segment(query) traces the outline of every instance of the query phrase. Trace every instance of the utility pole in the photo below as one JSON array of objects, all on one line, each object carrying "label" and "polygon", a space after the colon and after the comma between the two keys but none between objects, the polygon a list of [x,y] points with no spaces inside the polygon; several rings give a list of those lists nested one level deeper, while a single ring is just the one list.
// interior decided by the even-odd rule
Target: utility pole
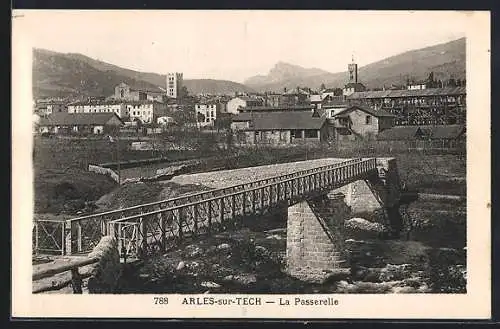
[{"label": "utility pole", "polygon": [[119,140],[119,130],[117,131],[116,140],[116,153],[117,165],[118,177],[118,181],[119,187],[121,184],[121,175],[120,158]]}]

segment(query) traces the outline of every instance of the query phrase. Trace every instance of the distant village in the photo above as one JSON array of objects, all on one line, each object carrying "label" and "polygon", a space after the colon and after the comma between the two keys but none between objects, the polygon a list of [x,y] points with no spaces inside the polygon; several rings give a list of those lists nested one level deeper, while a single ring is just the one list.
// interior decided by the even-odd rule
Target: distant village
[{"label": "distant village", "polygon": [[287,145],[301,143],[330,143],[363,140],[440,140],[443,145],[465,140],[466,94],[465,80],[436,81],[431,71],[425,81],[407,81],[406,86],[394,86],[368,91],[358,75],[358,66],[354,61],[348,65],[347,82],[343,88],[327,88],[323,85],[318,91],[303,87],[263,93],[236,93],[232,95],[213,95],[207,94],[189,95],[183,81],[183,73],[173,72],[166,75],[166,86],[156,89],[143,89],[123,83],[116,85],[113,94],[79,100],[57,99],[39,99],[34,101],[35,133],[43,135],[109,135],[130,131],[146,136],[163,133],[176,129],[197,129],[206,131],[231,133],[237,145]]}]

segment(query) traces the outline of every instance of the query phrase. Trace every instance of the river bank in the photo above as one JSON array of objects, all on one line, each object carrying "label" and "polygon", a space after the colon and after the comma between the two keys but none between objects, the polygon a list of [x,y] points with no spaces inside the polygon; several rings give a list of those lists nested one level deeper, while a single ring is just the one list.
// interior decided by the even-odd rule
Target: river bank
[{"label": "river bank", "polygon": [[466,293],[465,216],[459,209],[455,215],[451,211],[446,215],[426,211],[431,206],[438,208],[445,207],[437,201],[416,202],[408,210],[411,216],[420,216],[413,219],[415,224],[408,240],[404,237],[397,240],[381,240],[377,223],[359,220],[355,226],[352,219],[345,222],[346,267],[349,271],[349,275],[319,284],[304,282],[289,276],[286,272],[286,224],[275,218],[253,219],[251,225],[243,223],[241,227],[197,240],[164,254],[147,260],[140,268],[124,273],[120,288],[120,293],[324,293]]}]

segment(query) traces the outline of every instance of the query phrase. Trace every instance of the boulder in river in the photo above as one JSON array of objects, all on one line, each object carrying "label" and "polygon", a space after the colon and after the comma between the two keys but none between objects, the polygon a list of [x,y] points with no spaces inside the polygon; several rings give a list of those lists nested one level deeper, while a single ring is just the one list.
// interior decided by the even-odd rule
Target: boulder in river
[{"label": "boulder in river", "polygon": [[178,269],[178,271],[183,269],[185,267],[185,263],[184,261],[180,261],[177,266],[176,269],[177,271]]},{"label": "boulder in river", "polygon": [[220,285],[214,282],[208,281],[204,281],[203,283],[202,281],[200,285],[207,288],[216,288],[220,287]]},{"label": "boulder in river", "polygon": [[355,217],[345,221],[345,226],[348,228],[352,229],[356,229],[366,231],[378,232],[381,233],[387,231],[387,230],[384,225],[380,224],[381,223],[372,222],[362,218]]},{"label": "boulder in river", "polygon": [[217,246],[218,251],[219,250],[225,250],[230,248],[230,245],[226,243],[223,243]]}]

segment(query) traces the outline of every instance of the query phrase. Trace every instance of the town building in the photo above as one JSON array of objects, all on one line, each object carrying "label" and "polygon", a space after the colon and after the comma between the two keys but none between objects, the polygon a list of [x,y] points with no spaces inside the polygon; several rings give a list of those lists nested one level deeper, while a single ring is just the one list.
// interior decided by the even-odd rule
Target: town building
[{"label": "town building", "polygon": [[68,114],[91,113],[115,113],[121,118],[125,118],[127,115],[124,100],[115,100],[99,101],[86,100],[82,101],[78,101],[68,104]]},{"label": "town building", "polygon": [[134,121],[140,120],[140,122],[146,124],[150,124],[155,123],[157,118],[165,115],[168,109],[167,104],[161,102],[155,101],[145,100],[147,101],[142,101],[128,102],[124,103],[125,109],[125,117],[129,119],[127,120]]},{"label": "town building", "polygon": [[297,106],[309,104],[309,95],[310,95],[309,91],[307,91],[303,89],[297,87],[297,88],[288,90],[285,88],[279,99],[279,106]]},{"label": "town building", "polygon": [[347,102],[351,105],[359,105],[376,109],[381,109],[395,115],[395,125],[442,125],[465,124],[466,120],[466,87],[449,87],[445,88],[433,88],[406,90],[396,90],[374,91],[356,92],[346,97]]},{"label": "town building", "polygon": [[227,102],[226,111],[228,113],[238,114],[240,108],[252,107],[259,106],[263,106],[264,102],[262,98],[253,96],[239,96],[233,98]]},{"label": "town building", "polygon": [[322,103],[322,95],[320,94],[311,94],[309,98],[310,103],[313,107],[317,109],[321,109]]},{"label": "town building", "polygon": [[221,111],[221,107],[219,103],[211,102],[212,103],[200,104],[201,103],[195,104],[195,112],[196,122],[198,127],[214,126],[216,120],[218,115]]},{"label": "town building", "polygon": [[53,113],[64,113],[68,111],[67,104],[67,102],[60,100],[41,100],[35,103],[35,113],[36,113],[41,116],[47,116],[52,114]]},{"label": "town building", "polygon": [[349,96],[356,92],[361,92],[366,91],[366,87],[361,83],[349,83],[347,84],[346,84],[342,90],[343,90],[343,96]]},{"label": "town building", "polygon": [[277,112],[248,112],[235,115],[232,120],[231,128],[236,134],[236,143],[250,145],[260,144],[271,145],[287,145],[301,143],[319,143],[328,140],[328,134],[327,121],[325,117],[316,112],[305,111]]},{"label": "town building", "polygon": [[291,112],[296,112],[296,111],[313,113],[314,107],[315,106],[306,104],[307,105],[293,105],[271,106],[261,106],[239,107],[239,113],[258,112],[279,112],[285,114]]},{"label": "town building", "polygon": [[344,87],[342,91],[343,92],[343,96],[349,96],[353,94],[355,92],[362,92],[366,90],[366,88],[363,84],[358,81],[358,66],[354,61],[354,57],[351,64],[348,64],[349,81],[348,82]]},{"label": "town building", "polygon": [[281,94],[273,92],[266,92],[264,96],[264,106],[273,107],[277,107],[281,104],[280,103]]},{"label": "town building", "polygon": [[107,101],[101,101],[97,102],[89,101],[80,101],[72,103],[68,105],[68,113],[72,114],[79,113],[116,113],[123,121],[130,121],[139,120],[143,123],[154,123],[157,117],[165,115],[168,106],[165,103],[149,100],[136,101],[132,100],[109,100]]},{"label": "town building", "polygon": [[407,90],[423,90],[427,88],[427,84],[426,83],[421,81],[422,82],[411,83],[407,85]]},{"label": "town building", "polygon": [[394,115],[391,114],[382,110],[374,110],[370,108],[357,106],[352,106],[347,108],[333,110],[327,117],[331,128],[330,132],[330,136],[337,140],[359,140],[357,139],[367,140],[374,139],[381,132],[394,126]]},{"label": "town building", "polygon": [[170,116],[161,116],[157,118],[156,122],[158,125],[165,126],[173,125],[177,124],[174,118]]},{"label": "town building", "polygon": [[123,122],[116,113],[79,113],[71,114],[62,112],[60,113],[54,113],[50,116],[40,118],[38,125],[38,131],[42,133],[69,134],[99,134],[115,132],[123,125]]},{"label": "town building", "polygon": [[391,146],[402,145],[407,147],[428,148],[448,148],[465,147],[466,143],[466,129],[465,125],[425,125],[421,126],[397,126],[383,131],[377,136],[377,140],[381,143],[390,143]]},{"label": "town building", "polygon": [[165,102],[167,97],[165,90],[159,87],[154,89],[152,88],[143,88],[133,87],[123,82],[115,87],[114,94],[109,98],[113,100],[142,101],[148,100],[152,101]]},{"label": "town building", "polygon": [[173,72],[169,72],[166,76],[166,88],[167,96],[172,98],[176,98],[180,95],[182,87],[183,87],[183,73]]}]

